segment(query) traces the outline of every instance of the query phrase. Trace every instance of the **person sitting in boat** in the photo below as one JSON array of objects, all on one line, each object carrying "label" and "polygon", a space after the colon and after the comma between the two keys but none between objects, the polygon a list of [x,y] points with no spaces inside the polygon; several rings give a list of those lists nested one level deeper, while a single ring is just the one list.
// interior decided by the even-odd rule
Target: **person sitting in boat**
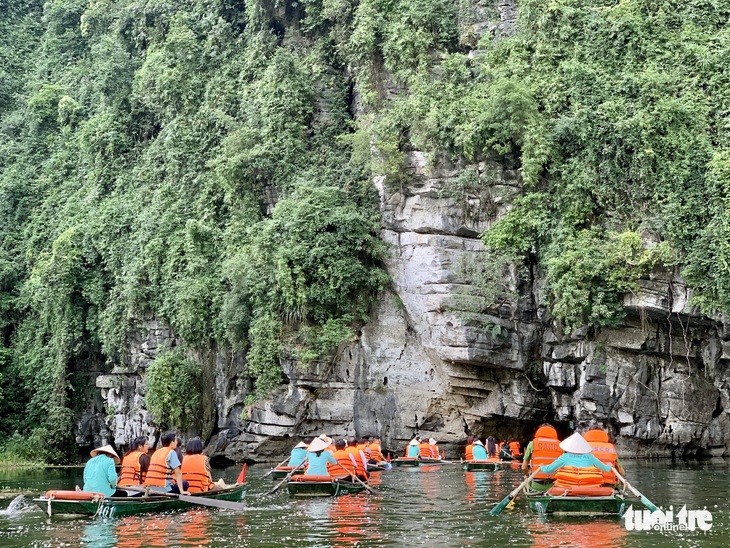
[{"label": "person sitting in boat", "polygon": [[179,493],[177,494],[189,495],[187,489],[189,483],[183,480],[181,470],[181,463],[175,450],[177,447],[177,437],[175,432],[166,432],[161,439],[162,447],[154,452],[150,459],[150,464],[144,484],[153,491]]},{"label": "person sitting in boat", "polygon": [[312,443],[313,439],[310,437],[306,437],[300,442],[292,449],[289,461],[287,466],[294,467],[299,467],[306,460],[307,454],[307,450],[308,446]]},{"label": "person sitting in boat", "polygon": [[327,465],[329,463],[336,465],[338,462],[329,451],[325,450],[331,446],[331,441],[324,440],[320,437],[313,440],[309,446],[306,460],[307,466],[304,475],[319,476],[329,475]]},{"label": "person sitting in boat", "polygon": [[356,463],[356,475],[363,481],[368,481],[369,478],[367,470],[367,457],[364,452],[358,448],[358,443],[357,439],[353,437],[347,442],[347,446],[345,449],[348,453],[352,454]]},{"label": "person sitting in boat", "polygon": [[551,463],[541,467],[541,472],[548,474],[555,474],[555,487],[564,488],[579,487],[601,487],[603,480],[603,472],[611,471],[611,466],[602,462],[591,453],[592,447],[583,437],[580,433],[576,432],[564,440],[559,444],[564,453]]},{"label": "person sitting in boat", "polygon": [[473,459],[469,459],[472,460],[485,461],[488,459],[488,455],[483,443],[478,438],[473,440]]},{"label": "person sitting in boat", "polygon": [[181,470],[183,481],[188,483],[187,490],[192,493],[198,493],[208,491],[213,488],[225,485],[222,479],[216,484],[213,480],[209,460],[207,456],[203,454],[203,444],[201,439],[196,437],[189,440],[186,446],[186,451],[181,466]]},{"label": "person sitting in boat", "polygon": [[[592,446],[592,454],[602,462],[616,468],[620,474],[624,475],[624,470],[617,456],[614,444],[609,441],[609,436],[606,431],[599,429],[591,429],[583,434],[584,439]],[[613,471],[603,473],[604,480],[603,485],[613,487],[618,486],[618,480]]]},{"label": "person sitting in boat", "polygon": [[465,460],[470,461],[470,460],[474,460],[473,453],[473,447],[475,439],[474,436],[468,436],[465,448]]},{"label": "person sitting in boat", "polygon": [[416,458],[420,457],[420,443],[417,438],[415,438],[409,442],[406,452],[406,456],[410,458]]},{"label": "person sitting in boat", "polygon": [[86,463],[83,474],[84,484],[83,491],[89,492],[102,493],[108,497],[127,497],[127,491],[117,489],[118,476],[115,468],[115,464],[120,464],[120,458],[110,444],[90,451],[91,459]]},{"label": "person sitting in boat", "polygon": [[522,455],[521,449],[519,441],[515,440],[513,440],[509,442],[509,445],[510,451],[514,459],[519,459]]},{"label": "person sitting in boat", "polygon": [[487,441],[486,448],[488,456],[488,460],[499,461],[499,452],[496,440],[492,436],[488,436]]},{"label": "person sitting in boat", "polygon": [[347,443],[345,439],[340,439],[335,442],[335,451],[331,454],[336,460],[337,464],[327,463],[327,469],[330,476],[343,478],[356,476],[357,466],[356,460],[354,456],[351,452],[346,451]]},{"label": "person sitting in boat", "polygon": [[431,458],[439,460],[441,459],[440,453],[439,449],[437,445],[437,440],[433,438],[429,438],[429,444],[431,449],[431,453],[432,457]]},{"label": "person sitting in boat", "polygon": [[[534,439],[528,443],[523,459],[522,470],[526,476],[530,474],[530,469],[535,470],[540,467],[550,464],[562,454],[562,450],[560,447],[557,432],[553,426],[545,423],[540,426],[536,432]],[[544,491],[551,487],[554,480],[549,474],[540,471],[531,482],[530,487],[533,490]]]},{"label": "person sitting in boat", "polygon": [[[124,456],[122,460],[119,478],[118,487],[133,486],[139,486],[143,485],[150,462],[149,451],[149,441],[147,436],[141,436],[134,439],[130,446],[129,452]],[[141,496],[143,493],[133,493],[133,496]]]},{"label": "person sitting in boat", "polygon": [[503,440],[501,444],[499,455],[500,460],[507,461],[513,460],[513,456],[509,445],[506,440]]},{"label": "person sitting in boat", "polygon": [[368,461],[369,464],[379,464],[384,463],[385,459],[382,452],[380,437],[375,435],[368,445],[368,448],[370,452],[370,457]]},{"label": "person sitting in boat", "polygon": [[428,439],[424,437],[419,439],[419,455],[421,459],[431,459],[433,458],[431,449],[431,445],[429,444]]}]

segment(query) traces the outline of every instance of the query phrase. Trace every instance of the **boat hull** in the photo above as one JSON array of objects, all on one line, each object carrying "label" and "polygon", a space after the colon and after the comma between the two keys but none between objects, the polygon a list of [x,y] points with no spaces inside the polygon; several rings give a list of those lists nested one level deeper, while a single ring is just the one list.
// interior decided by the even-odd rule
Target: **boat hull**
[{"label": "boat hull", "polygon": [[365,486],[359,483],[334,479],[326,482],[322,481],[291,481],[287,483],[287,489],[291,497],[323,497],[338,496],[351,493],[358,493],[364,490]]},{"label": "boat hull", "polygon": [[[293,467],[288,467],[286,468],[275,468],[271,474],[271,476],[274,480],[278,480],[283,479],[293,470]],[[300,468],[302,469],[295,470],[292,475],[299,475],[304,474],[304,468]]]},{"label": "boat hull", "polygon": [[527,496],[528,505],[533,513],[544,515],[546,514],[570,516],[613,516],[620,517],[626,511],[626,500],[619,495],[594,497],[586,496],[552,496],[545,494]]},{"label": "boat hull", "polygon": [[494,471],[498,470],[502,467],[499,462],[473,461],[466,461],[463,465],[464,470],[469,471]]},{"label": "boat hull", "polygon": [[397,467],[419,467],[420,463],[418,458],[400,457],[392,461]]},{"label": "boat hull", "polygon": [[[167,496],[153,495],[148,497],[109,497],[97,500],[72,500],[49,498],[44,496],[33,499],[36,504],[44,511],[50,515],[93,516],[99,516],[107,518],[128,516],[151,512],[158,512],[192,508],[200,505]],[[195,493],[196,497],[235,502],[240,500],[246,487],[244,484],[229,489],[212,491],[204,493]]]}]

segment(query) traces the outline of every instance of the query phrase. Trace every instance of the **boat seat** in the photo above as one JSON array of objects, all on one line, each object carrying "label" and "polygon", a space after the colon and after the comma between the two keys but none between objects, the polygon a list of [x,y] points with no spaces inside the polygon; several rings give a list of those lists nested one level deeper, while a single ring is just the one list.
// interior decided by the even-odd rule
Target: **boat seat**
[{"label": "boat seat", "polygon": [[59,500],[71,500],[88,501],[100,498],[107,498],[103,493],[69,490],[50,490],[45,493],[45,498],[51,498]]},{"label": "boat seat", "polygon": [[283,466],[278,466],[273,470],[282,471],[290,471],[295,469],[296,468],[300,468],[301,470],[301,467],[289,466],[285,466],[281,465]]},{"label": "boat seat", "polygon": [[563,487],[552,486],[547,492],[550,496],[579,496],[584,497],[597,496],[610,496],[614,494],[614,489],[610,487],[596,486],[585,486]]},{"label": "boat seat", "polygon": [[293,476],[289,479],[294,482],[316,482],[321,483],[325,482],[329,483],[332,482],[334,478],[328,475],[308,475],[299,475]]}]

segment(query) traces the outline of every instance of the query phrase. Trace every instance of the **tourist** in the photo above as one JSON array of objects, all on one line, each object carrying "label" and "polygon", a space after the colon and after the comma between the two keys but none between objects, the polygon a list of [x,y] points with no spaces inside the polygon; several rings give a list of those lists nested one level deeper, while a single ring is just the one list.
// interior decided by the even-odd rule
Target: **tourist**
[{"label": "tourist", "polygon": [[157,450],[151,455],[149,467],[145,481],[145,485],[154,491],[178,493],[185,495],[190,494],[187,490],[187,483],[182,479],[181,466],[180,460],[176,451],[177,447],[177,438],[175,432],[166,432],[161,439],[162,447]]},{"label": "tourist", "polygon": [[611,471],[611,466],[603,463],[591,453],[592,447],[577,431],[558,445],[565,452],[549,464],[541,466],[541,472],[548,474],[555,474],[555,487],[565,488],[576,487],[600,487],[603,482],[603,472]]},{"label": "tourist", "polygon": [[437,440],[433,439],[435,438],[431,438],[429,439],[429,443],[431,450],[431,457],[434,459],[440,460],[441,458],[439,449],[437,445]]},{"label": "tourist", "polygon": [[368,448],[370,452],[370,458],[368,462],[374,464],[380,464],[385,461],[382,451],[381,444],[379,436],[374,436],[372,440],[368,445]]},{"label": "tourist", "polygon": [[203,443],[198,437],[189,440],[186,446],[186,452],[181,467],[182,481],[187,483],[186,489],[192,493],[196,493],[208,491],[217,485],[213,481],[208,457],[203,454]]},{"label": "tourist", "polygon": [[293,467],[297,467],[301,466],[306,459],[307,455],[307,450],[308,446],[312,443],[313,439],[310,437],[306,437],[300,442],[292,449],[289,461],[287,466]]},{"label": "tourist", "polygon": [[139,486],[143,485],[150,462],[150,458],[148,454],[149,448],[149,441],[147,436],[141,436],[134,439],[130,445],[129,451],[122,460],[118,485],[119,487],[132,486]]},{"label": "tourist", "polygon": [[335,442],[335,451],[331,454],[337,462],[336,464],[328,463],[327,468],[329,475],[336,477],[350,477],[354,478],[357,474],[357,463],[354,455],[346,450],[347,444],[346,440],[340,439]]},{"label": "tourist", "polygon": [[325,450],[331,446],[331,442],[320,437],[313,440],[309,446],[306,460],[307,466],[304,475],[319,476],[329,475],[327,467],[327,463],[337,464],[338,462],[329,451]]},{"label": "tourist", "polygon": [[497,444],[496,440],[492,436],[488,436],[487,441],[486,449],[488,454],[488,458],[495,460],[499,459]]},{"label": "tourist", "polygon": [[470,461],[470,460],[474,460],[473,451],[473,447],[475,439],[474,436],[468,436],[466,445],[465,450],[465,460]]},{"label": "tourist", "polygon": [[509,442],[509,448],[513,458],[517,459],[522,456],[521,449],[519,441],[513,439],[513,440]]},{"label": "tourist", "polygon": [[369,477],[367,470],[367,462],[368,460],[366,454],[360,449],[358,447],[357,439],[353,437],[348,442],[345,451],[353,455],[356,463],[356,476],[363,481],[367,481]]},{"label": "tourist", "polygon": [[[525,475],[529,475],[529,470],[536,470],[540,467],[550,464],[562,454],[562,450],[560,447],[557,432],[553,426],[545,423],[539,427],[533,440],[528,443],[524,456],[522,466],[522,470]],[[547,474],[541,471],[536,474],[531,483],[530,487],[534,490],[545,491],[552,485],[554,479]]]},{"label": "tourist", "polygon": [[509,461],[513,460],[513,456],[511,452],[510,447],[506,440],[503,440],[500,445],[500,449],[499,456],[500,460]]},{"label": "tourist", "polygon": [[[602,462],[616,468],[620,475],[624,475],[624,470],[617,456],[615,445],[609,441],[609,437],[608,433],[600,429],[592,429],[583,434],[584,439],[592,446],[592,454]],[[617,486],[619,481],[612,470],[603,474],[605,486]]]},{"label": "tourist", "polygon": [[111,445],[106,445],[89,452],[92,458],[86,463],[83,474],[84,483],[83,490],[87,492],[101,493],[108,497],[114,496],[117,497],[127,496],[126,491],[117,489],[118,476],[115,468],[115,464],[120,464],[120,459],[118,455]]}]

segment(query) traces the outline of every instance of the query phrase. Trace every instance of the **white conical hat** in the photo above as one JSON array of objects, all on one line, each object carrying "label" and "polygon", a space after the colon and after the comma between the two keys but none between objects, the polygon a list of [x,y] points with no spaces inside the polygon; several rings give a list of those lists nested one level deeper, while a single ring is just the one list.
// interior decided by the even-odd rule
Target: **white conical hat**
[{"label": "white conical hat", "polygon": [[419,445],[419,443],[417,439],[414,439],[409,442],[409,445]]},{"label": "white conical hat", "polygon": [[100,453],[104,453],[113,459],[116,464],[120,464],[121,460],[116,452],[111,445],[106,445],[95,449],[90,452],[91,457],[95,457]]},{"label": "white conical hat", "polygon": [[325,449],[331,445],[331,441],[327,441],[320,438],[316,438],[308,447],[308,452],[316,452],[321,451]]},{"label": "white conical hat", "polygon": [[580,433],[576,432],[564,440],[559,444],[560,448],[567,453],[580,454],[584,454],[591,453],[592,449],[591,445],[584,439]]},{"label": "white conical hat", "polygon": [[297,448],[307,448],[308,446],[305,442],[301,441],[294,447]]},{"label": "white conical hat", "polygon": [[478,439],[477,439],[473,441],[473,445],[478,445],[483,446],[483,442],[482,442]]},{"label": "white conical hat", "polygon": [[437,444],[437,440],[433,439],[435,438],[430,438],[429,440],[429,444],[431,445],[435,445]]}]

